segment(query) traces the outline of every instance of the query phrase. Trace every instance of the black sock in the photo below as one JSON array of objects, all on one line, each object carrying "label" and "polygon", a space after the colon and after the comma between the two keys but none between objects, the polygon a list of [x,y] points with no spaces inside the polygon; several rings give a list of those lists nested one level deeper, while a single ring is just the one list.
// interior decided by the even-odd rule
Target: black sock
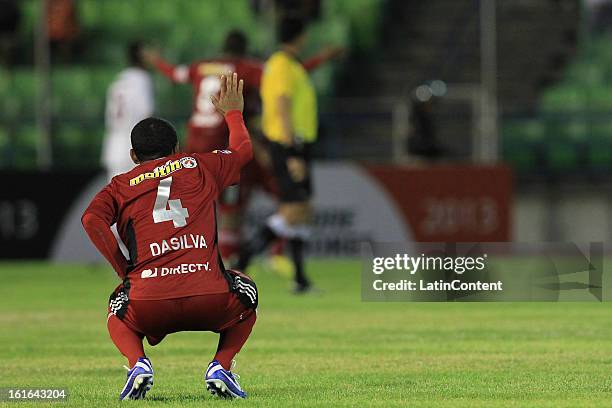
[{"label": "black sock", "polygon": [[251,241],[240,250],[238,261],[235,266],[236,270],[244,271],[249,264],[252,257],[264,251],[271,242],[277,238],[277,236],[271,228],[265,225],[258,232]]},{"label": "black sock", "polygon": [[295,280],[296,284],[302,287],[306,287],[310,285],[310,283],[307,278],[305,274],[304,267],[304,240],[300,238],[294,238],[288,241],[290,253],[294,264],[295,270]]}]

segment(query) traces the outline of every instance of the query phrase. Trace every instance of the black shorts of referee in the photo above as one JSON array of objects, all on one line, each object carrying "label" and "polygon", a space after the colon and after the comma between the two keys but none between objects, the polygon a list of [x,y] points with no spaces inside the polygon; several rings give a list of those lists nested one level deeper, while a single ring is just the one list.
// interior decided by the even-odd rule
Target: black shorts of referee
[{"label": "black shorts of referee", "polygon": [[[286,146],[276,142],[268,141],[268,149],[274,175],[276,179],[279,192],[279,201],[282,203],[297,203],[309,201],[313,192],[311,176],[311,168],[310,145],[307,143],[297,146]],[[305,164],[305,172],[303,178],[296,180],[288,168],[287,161],[293,157],[303,160]]]}]

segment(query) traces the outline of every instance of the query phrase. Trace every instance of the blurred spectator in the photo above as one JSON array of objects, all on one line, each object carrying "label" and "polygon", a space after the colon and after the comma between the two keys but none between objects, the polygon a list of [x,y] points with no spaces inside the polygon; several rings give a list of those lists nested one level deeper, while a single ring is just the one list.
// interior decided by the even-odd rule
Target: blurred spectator
[{"label": "blurred spectator", "polygon": [[21,13],[16,1],[14,0],[0,0],[0,62],[6,65],[11,65],[13,50],[15,46],[16,36],[17,31],[21,18]]},{"label": "blurred spectator", "polygon": [[435,97],[431,92],[429,86],[422,85],[416,88],[413,99],[411,115],[413,132],[408,140],[408,151],[413,155],[429,159],[435,159],[441,157],[442,151],[436,137],[436,130],[433,110]]},{"label": "blurred spectator", "polygon": [[76,41],[80,30],[77,15],[76,5],[74,0],[47,0],[47,29],[52,55],[59,56],[64,60],[70,60],[75,50]]},{"label": "blurred spectator", "polygon": [[102,162],[107,171],[109,179],[116,175],[130,170],[134,165],[129,154],[131,147],[130,135],[133,126],[141,120],[151,116],[154,110],[154,95],[152,79],[149,73],[145,68],[143,57],[143,45],[139,42],[135,42],[129,45],[127,52],[129,66],[118,74],[118,78],[108,87],[106,109],[106,133],[102,153]]}]

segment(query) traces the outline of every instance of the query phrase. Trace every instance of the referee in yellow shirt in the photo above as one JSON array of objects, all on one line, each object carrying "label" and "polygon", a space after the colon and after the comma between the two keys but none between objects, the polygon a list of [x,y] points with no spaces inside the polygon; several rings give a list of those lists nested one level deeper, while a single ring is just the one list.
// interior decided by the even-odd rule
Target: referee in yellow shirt
[{"label": "referee in yellow shirt", "polygon": [[244,271],[252,256],[262,251],[276,238],[286,239],[295,269],[295,293],[303,293],[311,289],[311,285],[304,271],[304,243],[308,236],[307,224],[310,216],[310,201],[312,194],[310,167],[310,145],[317,139],[317,104],[315,91],[307,72],[298,57],[305,43],[306,37],[304,20],[289,16],[280,22],[278,33],[281,46],[266,62],[260,88],[262,103],[262,130],[269,143],[269,151],[273,169],[279,189],[279,207],[277,212],[271,216],[252,242],[243,247],[236,268]]}]

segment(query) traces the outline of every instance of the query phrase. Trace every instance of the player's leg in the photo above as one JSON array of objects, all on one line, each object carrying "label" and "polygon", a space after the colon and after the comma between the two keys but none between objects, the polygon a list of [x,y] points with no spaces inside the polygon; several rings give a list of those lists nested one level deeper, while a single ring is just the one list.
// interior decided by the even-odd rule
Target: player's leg
[{"label": "player's leg", "polygon": [[309,211],[309,203],[284,203],[279,206],[279,211],[268,219],[265,225],[257,232],[252,240],[241,249],[240,255],[235,269],[246,269],[253,257],[262,252],[273,242],[278,239],[283,239],[287,241],[292,261],[294,266],[296,287],[295,290],[298,294],[307,291],[310,287],[310,283],[306,276],[304,266],[304,254],[305,240],[308,234],[305,224],[305,220]]},{"label": "player's leg", "polygon": [[130,314],[128,296],[121,284],[113,293],[110,298],[108,311],[107,326],[110,336],[113,342],[118,349],[128,360],[129,367],[125,384],[119,395],[120,400],[129,399],[140,399],[145,397],[146,392],[150,390],[153,384],[153,368],[151,363],[145,354],[142,342],[144,335],[128,322],[125,316]]},{"label": "player's leg", "polygon": [[[248,339],[256,320],[256,309],[258,302],[258,293],[256,285],[251,278],[239,272],[227,270],[227,278],[230,282],[231,291],[226,293],[191,296],[186,298],[172,299],[177,307],[168,313],[158,309],[155,313],[148,314],[141,322],[145,330],[165,330],[169,332],[188,331],[212,331],[220,334],[219,344],[214,359],[218,360],[226,370],[230,369],[231,361],[241,349]],[[160,301],[139,301],[139,303],[148,302],[162,302]],[[161,325],[161,329],[157,327]]]},{"label": "player's leg", "polygon": [[223,259],[229,263],[235,262],[238,256],[242,242],[242,230],[243,214],[249,202],[253,189],[262,184],[261,176],[263,176],[260,164],[257,161],[256,156],[249,163],[242,168],[240,178],[240,184],[226,188],[219,199],[219,247]]},{"label": "player's leg", "polygon": [[237,375],[231,371],[234,357],[242,348],[248,339],[256,320],[257,290],[253,282],[244,275],[228,271],[233,292],[217,294],[193,296],[169,300],[151,301],[134,301],[134,310],[141,316],[138,323],[144,332],[161,332],[170,333],[184,331],[213,331],[219,333],[220,337],[216,354],[206,370],[205,379],[208,388],[213,394],[223,398],[245,398],[246,394],[239,384]]},{"label": "player's leg", "polygon": [[250,311],[247,317],[235,324],[221,331],[217,351],[213,359],[207,369],[205,376],[207,387],[213,395],[217,395],[222,398],[246,398],[247,395],[238,382],[239,377],[233,371],[235,361],[234,357],[238,354],[249,337],[256,320],[256,312]]},{"label": "player's leg", "polygon": [[[147,339],[161,338],[166,334],[184,331],[213,331],[221,334],[216,353],[205,377],[208,386],[220,397],[246,397],[231,369],[232,360],[241,349],[248,339],[256,320],[256,314],[253,307],[256,307],[257,297],[256,287],[248,277],[242,275],[236,280],[233,272],[229,278],[233,281],[232,287],[236,292],[195,296],[166,300],[131,300],[127,318],[134,323],[142,333],[146,333]],[[241,296],[249,301],[243,303]]]},{"label": "player's leg", "polygon": [[114,314],[110,313],[108,316],[107,327],[111,339],[121,354],[127,358],[129,366],[132,367],[137,363],[138,359],[146,357],[143,346],[143,334],[137,332],[131,329]]},{"label": "player's leg", "polygon": [[222,366],[225,370],[230,370],[232,361],[234,358],[240,351],[248,339],[251,333],[256,320],[256,312],[251,312],[248,317],[225,329],[220,332],[220,337],[216,353],[214,357]]},{"label": "player's leg", "polygon": [[220,336],[216,354],[207,369],[205,376],[207,387],[212,394],[224,398],[246,398],[246,394],[238,382],[238,377],[233,371],[233,359],[242,348],[248,339],[256,320],[256,309],[258,302],[258,295],[255,283],[247,276],[239,272],[227,270],[227,277],[230,282],[231,292],[225,294],[201,296],[194,297],[183,304],[184,316],[192,316],[193,321],[187,324],[194,329],[212,330],[218,332]]},{"label": "player's leg", "polygon": [[217,395],[224,397],[245,397],[246,393],[241,388],[231,370],[231,361],[247,341],[256,320],[257,289],[253,281],[248,277],[233,271],[227,271],[231,292],[162,300],[130,300],[125,312],[119,320],[120,327],[130,329],[137,334],[142,333],[137,337],[142,348],[142,334],[144,334],[152,345],[158,343],[167,334],[183,331],[213,331],[220,334],[220,341],[212,364],[207,371],[206,381]]},{"label": "player's leg", "polygon": [[308,230],[306,224],[310,216],[310,204],[307,202],[297,202],[281,204],[279,211],[291,233],[286,237],[289,251],[294,267],[295,293],[302,293],[309,290],[311,286],[310,282],[305,273],[304,258],[305,242],[308,236]]},{"label": "player's leg", "polygon": [[[285,239],[288,243],[295,271],[296,293],[306,292],[310,287],[310,283],[306,276],[304,268],[304,252],[305,240],[308,234],[306,225],[310,215],[310,206],[309,201],[312,191],[308,158],[307,152],[291,152],[280,144],[270,143],[270,156],[278,183],[280,205],[277,213],[270,217],[251,242],[242,249],[236,268],[244,270],[248,265],[252,257],[264,250],[270,243],[278,238]],[[293,157],[298,157],[305,165],[301,175],[296,175],[289,171],[288,162]]]},{"label": "player's leg", "polygon": [[301,150],[292,152],[291,157],[300,160],[303,165],[299,172],[290,171],[290,185],[287,189],[285,204],[280,213],[284,216],[285,220],[293,231],[292,236],[288,240],[288,244],[295,271],[295,293],[302,293],[308,291],[311,287],[310,282],[306,276],[304,264],[304,258],[305,242],[309,235],[308,223],[311,216],[311,210],[310,200],[312,196],[312,188],[309,145],[305,144]]},{"label": "player's leg", "polygon": [[[264,251],[272,242],[280,238],[286,238],[290,232],[281,215],[275,213],[266,222],[255,234],[249,242],[242,246],[239,256],[238,262],[234,265],[234,269],[245,271],[253,257]],[[287,157],[285,148],[278,144],[269,142],[267,145],[271,167],[277,181],[279,200],[282,202],[290,182],[288,171],[286,164]]]},{"label": "player's leg", "polygon": [[243,245],[240,251],[238,260],[234,266],[235,269],[246,270],[253,257],[264,251],[270,244],[280,236],[276,234],[267,221],[255,234],[253,238],[247,244]]}]

